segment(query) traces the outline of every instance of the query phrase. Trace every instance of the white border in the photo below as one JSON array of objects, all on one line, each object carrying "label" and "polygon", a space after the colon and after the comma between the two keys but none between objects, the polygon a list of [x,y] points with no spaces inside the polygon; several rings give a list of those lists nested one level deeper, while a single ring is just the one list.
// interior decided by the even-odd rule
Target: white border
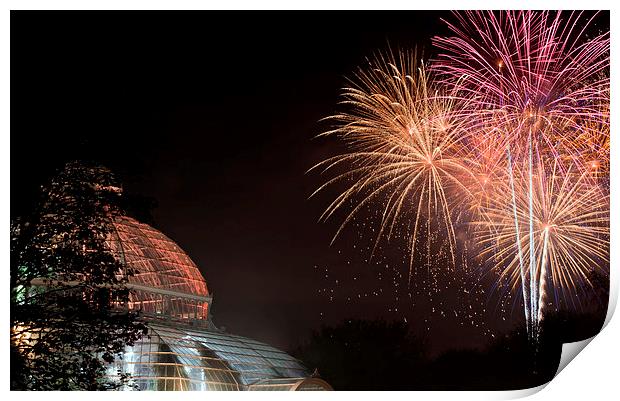
[{"label": "white border", "polygon": [[[8,250],[10,145],[10,91],[9,50],[10,20],[9,9],[46,9],[131,10],[153,9],[184,10],[203,9],[418,9],[512,9],[524,8],[539,9],[611,9],[612,53],[612,121],[616,116],[616,101],[618,68],[613,57],[616,53],[615,33],[618,26],[616,12],[611,1],[515,1],[511,0],[496,2],[474,0],[466,2],[436,0],[432,2],[347,0],[308,0],[292,2],[278,1],[191,1],[187,0],[161,1],[108,0],[104,1],[8,1],[0,23],[0,44],[2,59],[0,66],[3,78],[0,88],[3,106],[0,112],[0,121],[4,129],[0,135],[1,191],[0,206],[4,228],[0,235],[3,242],[2,257],[5,275],[8,280],[9,254]],[[619,319],[610,320],[616,305],[619,285],[618,259],[620,251],[615,233],[620,219],[620,204],[617,200],[615,188],[620,184],[620,169],[616,167],[614,135],[612,135],[611,263],[612,267],[610,305],[604,332],[593,339],[588,347],[588,352],[580,354],[575,362],[571,363],[535,397],[540,400],[563,399],[610,399],[618,394],[618,372],[620,328]],[[463,400],[508,399],[522,397],[542,389],[538,388],[524,391],[490,392],[387,392],[390,398],[403,399],[419,398],[444,400],[457,398]],[[102,400],[116,397],[138,399],[170,399],[178,397],[178,393],[144,392],[140,393],[92,393],[87,396]],[[7,393],[9,388],[8,343],[8,305],[5,301],[2,306],[4,329],[1,334],[5,345],[1,349],[3,362],[2,366],[3,388]],[[295,397],[308,399],[322,397],[329,399],[348,397],[368,399],[384,395],[371,392],[335,392],[330,394],[296,393]],[[251,393],[252,399],[271,400],[292,395],[270,393]],[[208,394],[218,399],[237,399],[241,397],[250,397],[249,393],[219,393]],[[77,399],[84,397],[84,393],[47,393],[44,397]],[[29,399],[42,396],[36,393],[11,393],[4,396]],[[183,398],[203,399],[207,395],[199,393],[184,394]],[[6,282],[2,289],[5,300],[9,298]]]}]

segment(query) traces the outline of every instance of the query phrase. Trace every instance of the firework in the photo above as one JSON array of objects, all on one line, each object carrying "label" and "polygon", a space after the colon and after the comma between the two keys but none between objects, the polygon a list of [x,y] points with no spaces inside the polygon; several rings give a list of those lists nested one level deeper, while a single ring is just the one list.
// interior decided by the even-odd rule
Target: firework
[{"label": "firework", "polygon": [[346,168],[345,173],[337,174],[315,192],[337,183],[347,183],[347,188],[327,208],[321,219],[328,219],[339,209],[351,203],[355,205],[345,218],[334,238],[370,203],[381,205],[375,249],[382,238],[389,240],[395,233],[400,222],[405,225],[404,235],[410,247],[409,280],[412,274],[413,258],[421,230],[425,231],[427,254],[430,254],[430,241],[437,231],[443,232],[447,239],[449,257],[454,265],[455,241],[449,192],[456,188],[468,192],[460,177],[470,175],[464,158],[467,154],[462,142],[466,135],[455,109],[456,98],[436,89],[423,64],[417,62],[415,53],[400,52],[397,59],[392,53],[377,56],[364,68],[360,68],[351,81],[351,86],[344,89],[342,105],[348,110],[327,119],[335,124],[335,128],[321,136],[337,136],[347,147],[347,152],[324,161],[314,167],[324,173]]},{"label": "firework", "polygon": [[321,218],[328,219],[339,210],[351,207],[334,238],[364,209],[372,205],[380,220],[375,249],[380,240],[404,232],[410,251],[409,276],[411,280],[414,253],[423,231],[429,266],[432,240],[444,236],[453,267],[457,249],[454,222],[467,221],[477,236],[481,251],[510,293],[521,293],[529,337],[537,339],[548,305],[577,304],[578,289],[588,285],[591,270],[609,271],[609,31],[597,31],[595,15],[588,17],[583,13],[511,11],[455,13],[457,24],[447,23],[454,36],[433,39],[441,52],[429,70],[410,53],[380,55],[359,70],[343,94],[346,111],[326,119],[336,126],[322,136],[336,136],[347,146],[347,152],[326,160],[313,168],[333,175],[317,192],[336,184],[346,184],[346,188],[329,206]]},{"label": "firework", "polygon": [[[508,11],[504,12],[473,12],[455,13],[458,24],[447,23],[455,36],[434,39],[434,44],[442,50],[435,68],[444,83],[472,101],[465,105],[469,130],[477,132],[470,144],[474,154],[490,142],[503,149],[504,168],[497,181],[503,189],[491,197],[485,224],[492,228],[486,235],[502,246],[492,247],[497,268],[509,275],[510,287],[516,291],[520,283],[529,333],[534,333],[544,312],[542,300],[551,284],[559,293],[575,287],[575,280],[582,279],[586,263],[595,263],[584,255],[596,255],[598,264],[606,259],[592,238],[609,233],[604,217],[591,215],[602,205],[581,200],[570,208],[579,210],[588,224],[574,226],[573,241],[584,241],[571,247],[557,238],[560,232],[567,233],[572,230],[551,228],[540,231],[545,217],[541,215],[543,196],[546,205],[564,199],[565,193],[550,194],[550,190],[559,192],[571,189],[570,180],[578,174],[577,186],[590,185],[588,191],[578,190],[594,199],[605,198],[605,190],[598,187],[596,176],[606,175],[609,157],[609,31],[594,33],[595,15],[588,18],[581,13]],[[601,227],[592,227],[591,217],[602,223]],[[557,177],[568,181],[556,186]],[[549,268],[552,273],[550,283],[546,273]],[[541,182],[550,183],[543,192]]]}]

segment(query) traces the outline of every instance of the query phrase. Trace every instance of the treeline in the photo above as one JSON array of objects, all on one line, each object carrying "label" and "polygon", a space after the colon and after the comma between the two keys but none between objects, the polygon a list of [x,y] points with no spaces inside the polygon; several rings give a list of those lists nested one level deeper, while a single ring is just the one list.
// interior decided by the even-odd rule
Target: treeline
[{"label": "treeline", "polygon": [[538,347],[532,347],[524,330],[519,329],[499,336],[480,349],[457,349],[446,352],[437,357],[430,357],[426,351],[430,339],[420,338],[411,333],[409,326],[402,321],[390,322],[382,320],[347,320],[335,326],[324,326],[312,334],[309,340],[290,352],[314,370],[337,390],[498,390],[530,388],[550,381],[556,373],[560,358],[562,343],[585,339],[598,333],[604,321],[605,311],[594,313],[556,313],[547,317]]}]

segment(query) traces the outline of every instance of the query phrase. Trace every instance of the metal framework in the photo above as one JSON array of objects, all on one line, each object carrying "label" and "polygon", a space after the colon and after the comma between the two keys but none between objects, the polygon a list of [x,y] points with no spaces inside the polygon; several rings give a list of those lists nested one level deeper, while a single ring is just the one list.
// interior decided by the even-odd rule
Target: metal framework
[{"label": "metal framework", "polygon": [[310,377],[310,378],[305,377],[303,378],[293,378],[271,379],[264,379],[253,384],[248,387],[248,391],[313,391],[332,390],[332,387],[325,381],[319,378]]},{"label": "metal framework", "polygon": [[126,266],[134,271],[129,280],[133,290],[130,295],[129,309],[140,310],[143,314],[154,318],[190,322],[196,325],[207,325],[208,311],[211,300],[205,281],[196,265],[176,243],[159,231],[132,218],[122,217],[114,221],[114,232],[108,242],[111,249]]},{"label": "metal framework", "polygon": [[297,360],[283,352],[263,343],[235,335],[209,330],[198,330],[151,323],[149,327],[149,335],[127,350],[123,359],[108,367],[112,376],[118,369],[130,373],[139,389],[146,390],[261,390],[269,389],[280,390],[285,388],[268,388],[264,385],[274,378],[285,378],[295,383],[306,380],[308,372]]}]

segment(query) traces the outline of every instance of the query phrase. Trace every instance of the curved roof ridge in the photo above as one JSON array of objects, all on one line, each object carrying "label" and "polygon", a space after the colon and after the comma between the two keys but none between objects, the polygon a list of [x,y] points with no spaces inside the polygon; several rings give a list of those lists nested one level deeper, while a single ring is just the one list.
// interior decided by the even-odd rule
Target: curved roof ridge
[{"label": "curved roof ridge", "polygon": [[135,274],[129,277],[130,283],[157,288],[167,289],[199,296],[208,296],[209,292],[206,281],[197,266],[189,256],[177,243],[160,231],[149,225],[127,216],[120,216],[113,220],[114,231],[109,242],[112,249],[118,256],[121,261],[135,270]]}]

